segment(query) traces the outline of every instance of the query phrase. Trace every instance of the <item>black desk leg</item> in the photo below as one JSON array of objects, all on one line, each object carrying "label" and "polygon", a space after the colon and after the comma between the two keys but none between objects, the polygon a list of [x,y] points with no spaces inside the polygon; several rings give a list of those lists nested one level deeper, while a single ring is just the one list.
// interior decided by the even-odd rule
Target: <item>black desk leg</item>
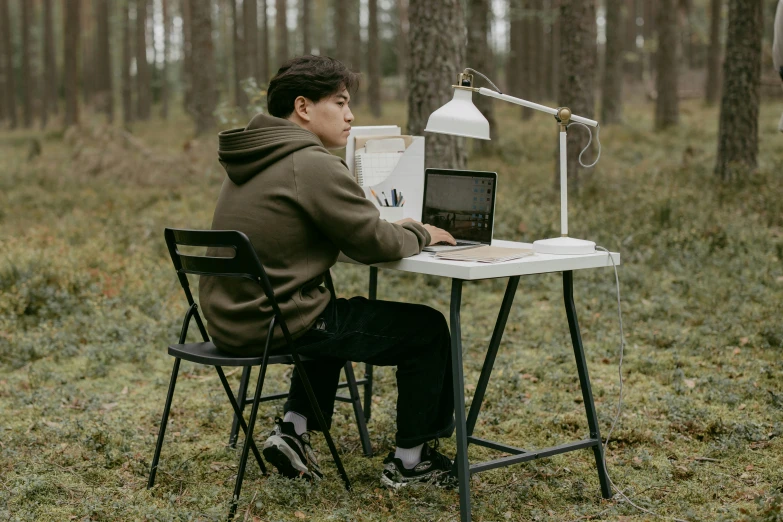
[{"label": "black desk leg", "polygon": [[454,391],[454,399],[456,430],[456,454],[455,461],[457,474],[459,482],[460,512],[462,522],[469,522],[471,518],[470,487],[470,473],[467,446],[463,371],[460,314],[462,286],[463,281],[459,279],[452,279],[450,314],[451,349],[452,361],[452,379]]},{"label": "black desk leg", "polygon": [[[373,365],[365,363],[365,370],[364,399],[364,406],[363,410],[366,422],[370,420],[371,414],[372,397],[373,389]],[[377,296],[377,291],[378,267],[370,267],[369,291],[368,296],[369,300],[376,300]]]},{"label": "black desk leg", "polygon": [[607,499],[612,497],[611,487],[603,456],[603,451],[596,412],[593,399],[586,361],[576,314],[573,296],[573,271],[563,271],[563,288],[564,300],[580,383],[591,438],[600,441],[593,448],[600,481],[602,496]]},{"label": "black desk leg", "polygon": [[467,436],[471,436],[474,430],[495,360],[513,301],[520,277],[515,276],[509,278],[502,305],[497,318],[493,333],[473,399],[471,405],[467,420]]}]

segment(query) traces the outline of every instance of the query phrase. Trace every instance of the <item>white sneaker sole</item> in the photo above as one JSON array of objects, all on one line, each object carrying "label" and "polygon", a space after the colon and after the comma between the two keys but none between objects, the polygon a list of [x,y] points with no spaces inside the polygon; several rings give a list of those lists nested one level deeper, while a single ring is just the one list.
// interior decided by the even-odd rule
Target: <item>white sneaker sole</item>
[{"label": "white sneaker sole", "polygon": [[301,460],[298,454],[280,437],[276,435],[271,435],[264,444],[263,452],[265,459],[276,467],[280,473],[287,477],[291,478],[304,477],[308,479],[312,478],[311,472]]}]

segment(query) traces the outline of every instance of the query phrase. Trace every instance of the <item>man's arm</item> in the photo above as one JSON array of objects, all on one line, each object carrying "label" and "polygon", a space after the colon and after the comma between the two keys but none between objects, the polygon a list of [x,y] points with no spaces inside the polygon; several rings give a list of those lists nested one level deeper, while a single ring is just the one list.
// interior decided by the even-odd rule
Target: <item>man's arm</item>
[{"label": "man's arm", "polygon": [[381,219],[378,209],[366,198],[363,190],[350,175],[346,165],[340,158],[332,155],[324,150],[311,148],[295,153],[293,159],[297,197],[300,205],[324,234],[347,256],[362,263],[372,263],[396,260],[420,253],[423,247],[429,244],[431,237],[423,225],[414,221],[394,224]]}]

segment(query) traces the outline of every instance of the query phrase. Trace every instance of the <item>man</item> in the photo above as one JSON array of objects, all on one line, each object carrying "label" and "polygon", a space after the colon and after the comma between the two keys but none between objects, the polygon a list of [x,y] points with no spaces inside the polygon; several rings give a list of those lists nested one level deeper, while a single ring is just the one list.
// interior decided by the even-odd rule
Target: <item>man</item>
[{"label": "man", "polygon": [[[326,272],[335,264],[340,252],[362,263],[390,261],[417,254],[427,245],[440,242],[454,243],[454,239],[443,230],[408,219],[393,224],[380,219],[378,210],[351,176],[344,161],[327,151],[345,147],[353,119],[349,106],[350,92],[357,86],[357,77],[339,61],[326,57],[302,56],[286,63],[268,85],[268,114],[259,114],[244,128],[220,133],[218,155],[227,173],[215,210],[212,229],[237,229],[248,235],[268,273],[281,311],[301,354],[325,359],[304,364],[327,424],[331,422],[339,376],[346,360],[396,367],[398,389],[396,450],[386,457],[381,479],[386,486],[397,488],[414,482],[447,483],[452,461],[437,451],[437,438],[450,435],[454,427],[449,330],[442,313],[422,305],[367,300],[362,297],[337,299],[323,286]],[[247,281],[204,276],[200,282],[200,301],[214,344],[224,350],[244,356],[261,352],[273,313],[259,286]],[[318,429],[298,373],[294,370],[284,418],[278,420],[262,451],[266,459],[287,477],[321,478],[322,474],[309,443],[308,430]],[[281,330],[275,328],[273,349],[285,346]]]}]

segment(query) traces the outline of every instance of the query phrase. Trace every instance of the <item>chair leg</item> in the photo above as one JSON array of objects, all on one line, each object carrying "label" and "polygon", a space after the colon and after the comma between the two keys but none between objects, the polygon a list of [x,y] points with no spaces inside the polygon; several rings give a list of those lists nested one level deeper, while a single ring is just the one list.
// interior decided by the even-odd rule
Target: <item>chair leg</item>
[{"label": "chair leg", "polygon": [[235,399],[229,384],[221,367],[219,366],[215,366],[217,372],[231,404],[234,412],[234,418],[238,420],[238,423],[241,427],[246,437],[246,446],[248,442],[252,450],[261,470],[262,474],[266,474],[267,471],[257,447],[252,439],[247,437],[248,427],[244,420],[241,408]]},{"label": "chair leg", "polygon": [[373,388],[373,365],[365,363],[365,374],[364,395],[364,417],[366,422],[369,422],[371,415],[372,398]]},{"label": "chair leg", "polygon": [[157,468],[164,438],[172,400],[181,359],[176,357],[175,359],[162,418],[157,439],[156,446],[151,466],[147,489],[150,489],[154,486]]},{"label": "chair leg", "polygon": [[[243,369],[238,392],[237,399],[240,411],[244,410],[246,396],[251,370],[250,366],[243,368]],[[239,430],[239,418],[235,412],[233,419],[228,446],[231,448],[236,448],[236,444]]]},{"label": "chair leg", "polygon": [[249,420],[246,432],[246,439],[242,449],[237,476],[234,493],[228,518],[230,520],[234,518],[240,496],[248,455],[250,447],[256,448],[253,439],[253,432],[256,420],[268,359],[268,350],[269,340],[268,338],[260,368]]},{"label": "chair leg", "polygon": [[345,484],[346,489],[350,491],[351,487],[349,479],[338,454],[317,400],[298,353],[294,350],[293,357],[295,366],[305,388],[310,404],[319,426],[323,433],[333,458],[340,474]]},{"label": "chair leg", "polygon": [[356,420],[365,457],[373,457],[372,447],[363,411],[354,373],[351,362],[347,361],[344,368]]}]

